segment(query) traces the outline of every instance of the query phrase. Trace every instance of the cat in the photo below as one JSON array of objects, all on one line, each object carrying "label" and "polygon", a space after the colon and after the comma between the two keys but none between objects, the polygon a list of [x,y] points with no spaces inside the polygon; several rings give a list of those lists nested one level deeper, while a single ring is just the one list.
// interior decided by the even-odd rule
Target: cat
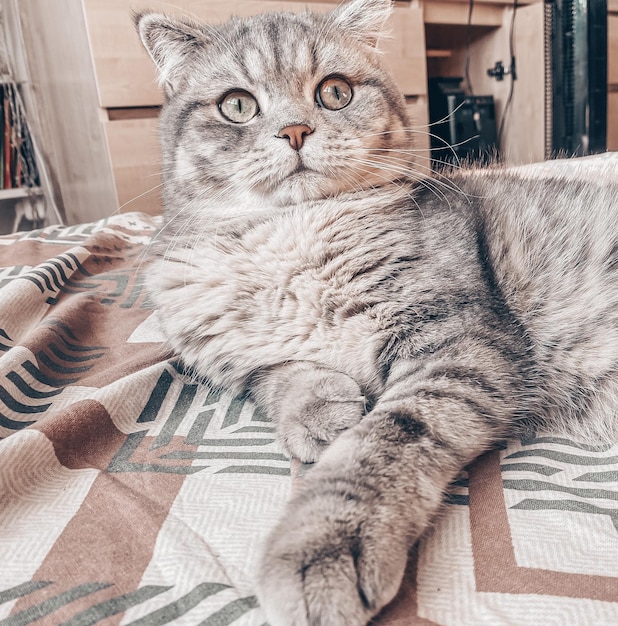
[{"label": "cat", "polygon": [[[378,46],[392,8],[390,0],[350,0],[328,13],[270,13],[213,26],[147,11],[134,16],[139,34],[156,67],[166,97],[160,119],[165,225],[155,243],[148,284],[169,344],[186,364],[218,386],[249,394],[272,416],[283,449],[301,461],[314,462],[264,546],[257,578],[258,597],[271,626],[363,626],[393,599],[401,583],[409,550],[437,516],[450,481],[477,456],[532,425],[577,426],[611,437],[618,401],[618,185],[610,182],[530,178],[498,168],[457,171],[431,179],[413,146],[415,133],[398,87],[381,65]],[[603,173],[611,179],[613,164],[609,162]]]}]

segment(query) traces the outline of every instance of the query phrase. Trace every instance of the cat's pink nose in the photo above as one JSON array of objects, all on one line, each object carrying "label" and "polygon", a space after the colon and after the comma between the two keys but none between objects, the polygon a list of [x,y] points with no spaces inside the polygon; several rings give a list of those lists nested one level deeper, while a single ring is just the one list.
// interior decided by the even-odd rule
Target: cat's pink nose
[{"label": "cat's pink nose", "polygon": [[313,131],[310,127],[304,124],[300,124],[296,125],[292,125],[282,128],[277,136],[280,138],[288,138],[291,147],[295,150],[300,150],[303,145],[305,137],[311,134]]}]

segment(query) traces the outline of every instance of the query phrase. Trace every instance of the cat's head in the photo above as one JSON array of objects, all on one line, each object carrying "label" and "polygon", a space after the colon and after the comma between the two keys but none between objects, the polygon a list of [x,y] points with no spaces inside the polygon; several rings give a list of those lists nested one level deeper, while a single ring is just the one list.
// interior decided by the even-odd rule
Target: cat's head
[{"label": "cat's head", "polygon": [[167,99],[162,112],[161,128],[164,156],[166,205],[217,198],[244,202],[243,212],[262,205],[284,205],[382,185],[400,177],[409,167],[412,153],[405,102],[393,80],[380,66],[378,44],[391,10],[391,0],[353,0],[328,13],[269,13],[246,19],[234,18],[216,27],[150,12],[137,14],[136,23],[142,42],[155,63]]}]

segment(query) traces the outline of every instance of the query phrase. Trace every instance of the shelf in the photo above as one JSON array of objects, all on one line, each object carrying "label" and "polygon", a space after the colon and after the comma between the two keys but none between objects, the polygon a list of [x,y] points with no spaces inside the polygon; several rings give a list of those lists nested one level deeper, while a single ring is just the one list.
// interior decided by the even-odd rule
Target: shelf
[{"label": "shelf", "polygon": [[427,58],[448,58],[452,56],[453,52],[452,50],[438,49],[427,49],[426,54]]},{"label": "shelf", "polygon": [[40,187],[32,188],[33,189],[24,188],[4,189],[0,190],[0,201],[5,200],[16,199],[28,196],[29,195],[41,195],[42,191]]}]

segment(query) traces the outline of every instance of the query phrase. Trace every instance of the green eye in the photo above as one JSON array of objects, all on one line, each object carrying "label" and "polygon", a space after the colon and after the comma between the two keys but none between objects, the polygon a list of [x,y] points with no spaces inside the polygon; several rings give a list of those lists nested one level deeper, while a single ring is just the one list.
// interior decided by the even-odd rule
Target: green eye
[{"label": "green eye", "polygon": [[338,110],[342,109],[348,105],[352,99],[353,91],[351,86],[348,81],[341,77],[333,76],[322,81],[318,87],[316,94],[316,99],[319,105],[330,110]]},{"label": "green eye", "polygon": [[219,103],[219,108],[223,116],[230,121],[234,123],[245,123],[251,120],[257,114],[259,109],[257,101],[250,93],[241,90],[237,90],[228,93],[223,97]]}]

